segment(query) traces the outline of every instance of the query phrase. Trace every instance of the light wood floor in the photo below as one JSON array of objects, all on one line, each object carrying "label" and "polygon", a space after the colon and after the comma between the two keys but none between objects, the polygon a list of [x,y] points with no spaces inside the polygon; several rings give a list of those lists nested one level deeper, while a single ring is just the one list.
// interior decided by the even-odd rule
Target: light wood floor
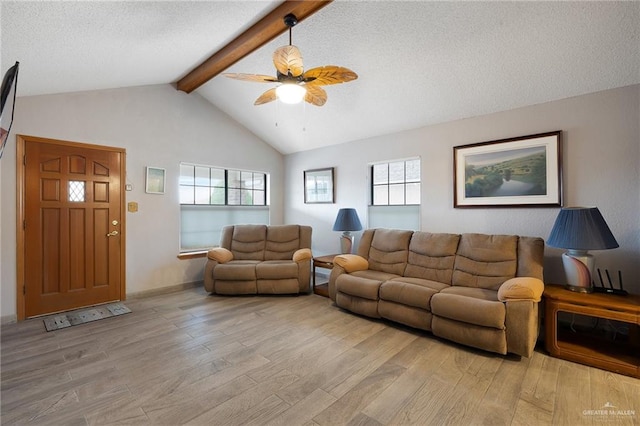
[{"label": "light wood floor", "polygon": [[[538,350],[530,359],[496,355],[459,346],[410,329],[349,314],[332,305],[329,299],[316,295],[289,297],[230,297],[208,296],[201,288],[127,301],[131,314],[47,333],[40,318],[2,326],[1,381],[1,424],[44,424],[67,425],[102,424],[310,425],[483,424],[497,425],[520,424],[535,425],[640,424],[640,380],[552,358]],[[606,403],[622,412],[597,416],[587,410],[602,410]]]}]

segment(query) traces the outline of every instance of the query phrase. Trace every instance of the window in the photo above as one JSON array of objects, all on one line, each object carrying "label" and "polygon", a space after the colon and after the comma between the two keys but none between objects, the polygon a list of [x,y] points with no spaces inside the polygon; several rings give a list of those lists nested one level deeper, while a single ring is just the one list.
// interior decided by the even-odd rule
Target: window
[{"label": "window", "polygon": [[266,205],[266,173],[226,169],[182,163],[180,167],[180,204],[187,205],[244,205],[249,206]]},{"label": "window", "polygon": [[420,159],[406,160],[373,164],[371,168],[372,196],[372,205],[376,206],[387,205],[420,205]]},{"label": "window", "polygon": [[371,201],[368,211],[368,228],[385,228],[415,230],[420,230],[421,179],[420,162],[419,158],[401,160],[371,164],[370,168],[371,190]]},{"label": "window", "polygon": [[182,163],[180,167],[179,193],[181,213],[180,234],[180,252],[203,250],[218,245],[222,228],[227,225],[240,223],[247,224],[269,224],[268,192],[267,192],[269,175],[263,172],[228,169],[216,167]]}]

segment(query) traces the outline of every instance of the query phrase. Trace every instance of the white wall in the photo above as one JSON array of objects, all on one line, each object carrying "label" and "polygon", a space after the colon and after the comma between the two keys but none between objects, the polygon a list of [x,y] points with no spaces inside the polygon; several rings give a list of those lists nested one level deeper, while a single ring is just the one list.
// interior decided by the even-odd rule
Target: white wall
[{"label": "white wall", "polygon": [[[458,121],[441,124],[285,156],[285,220],[288,224],[303,221],[314,227],[313,246],[314,255],[339,252],[338,233],[331,230],[338,208],[355,207],[365,226],[368,200],[368,163],[417,156],[422,158],[422,191],[421,230],[435,232],[475,232],[529,235],[547,238],[558,212],[559,208],[491,208],[453,209],[453,146],[559,130],[563,131],[564,206],[598,206],[620,245],[619,249],[594,252],[597,267],[615,271],[622,270],[626,289],[640,295],[640,86],[636,85]],[[329,205],[303,204],[303,170],[336,166],[336,203]],[[562,250],[546,247],[545,278],[547,282],[564,283],[560,257]]]},{"label": "white wall", "polygon": [[[281,224],[283,219],[283,156],[199,95],[180,92],[170,85],[152,86],[18,98],[11,138],[1,161],[1,214],[0,318],[6,321],[16,317],[16,261],[15,238],[16,198],[15,135],[20,134],[126,148],[127,182],[133,184],[134,190],[126,193],[126,200],[139,202],[139,212],[126,214],[127,244],[126,284],[128,294],[201,280],[205,259],[179,260],[179,229],[178,166],[180,161],[269,172],[271,176],[271,224]],[[162,195],[146,194],[144,190],[145,166],[167,168],[166,194]]]}]

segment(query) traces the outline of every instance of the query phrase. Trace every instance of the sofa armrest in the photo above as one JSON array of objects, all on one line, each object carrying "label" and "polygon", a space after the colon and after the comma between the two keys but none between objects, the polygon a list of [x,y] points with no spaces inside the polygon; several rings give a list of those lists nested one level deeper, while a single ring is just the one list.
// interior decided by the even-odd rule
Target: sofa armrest
[{"label": "sofa armrest", "polygon": [[292,258],[294,262],[307,261],[312,259],[312,254],[311,250],[307,248],[303,248],[295,251]]},{"label": "sofa armrest", "polygon": [[334,258],[333,262],[342,268],[348,273],[365,270],[368,269],[369,264],[367,260],[359,255],[347,254],[342,254],[344,255],[339,255]]},{"label": "sofa armrest", "polygon": [[217,247],[208,251],[207,255],[208,259],[216,261],[219,263],[226,263],[233,260],[233,256],[232,252],[227,249],[221,247]]},{"label": "sofa armrest", "polygon": [[539,279],[531,277],[517,277],[505,281],[500,287],[498,291],[498,298],[501,302],[518,301],[525,301],[540,302],[542,294],[544,290],[544,283]]}]

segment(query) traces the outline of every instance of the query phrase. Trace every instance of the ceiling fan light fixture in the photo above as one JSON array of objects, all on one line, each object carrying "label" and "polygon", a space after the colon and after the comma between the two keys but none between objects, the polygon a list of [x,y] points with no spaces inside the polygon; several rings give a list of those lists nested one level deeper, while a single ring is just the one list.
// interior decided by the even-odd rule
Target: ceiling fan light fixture
[{"label": "ceiling fan light fixture", "polygon": [[302,102],[306,94],[306,89],[302,86],[295,83],[284,83],[276,88],[276,94],[278,99],[284,103],[291,104],[296,104]]}]

